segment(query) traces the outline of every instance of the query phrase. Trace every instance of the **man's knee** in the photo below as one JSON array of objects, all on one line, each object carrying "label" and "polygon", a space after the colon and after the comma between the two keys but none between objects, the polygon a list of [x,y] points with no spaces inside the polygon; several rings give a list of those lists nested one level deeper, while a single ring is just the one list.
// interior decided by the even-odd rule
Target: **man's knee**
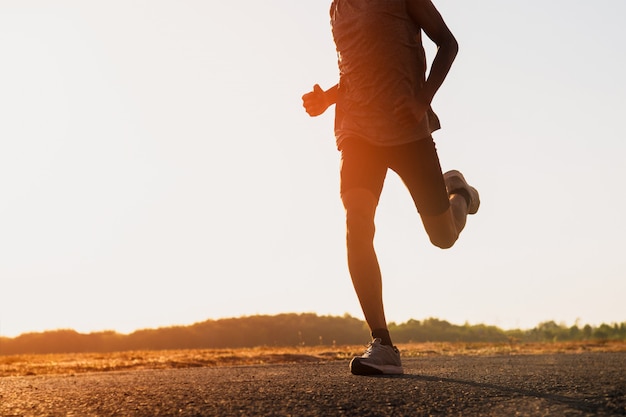
[{"label": "man's knee", "polygon": [[433,235],[429,235],[430,240],[433,245],[441,249],[448,249],[452,247],[458,239],[458,235],[456,236],[452,236],[448,235],[444,236]]},{"label": "man's knee", "polygon": [[367,242],[372,242],[375,232],[374,219],[377,202],[373,194],[367,190],[361,189],[353,189],[342,195],[342,198],[346,212],[346,223],[348,243]]},{"label": "man's knee", "polygon": [[452,247],[458,239],[459,235],[454,222],[450,209],[439,215],[431,216],[422,216],[422,221],[426,231],[432,244],[442,249],[448,249]]}]

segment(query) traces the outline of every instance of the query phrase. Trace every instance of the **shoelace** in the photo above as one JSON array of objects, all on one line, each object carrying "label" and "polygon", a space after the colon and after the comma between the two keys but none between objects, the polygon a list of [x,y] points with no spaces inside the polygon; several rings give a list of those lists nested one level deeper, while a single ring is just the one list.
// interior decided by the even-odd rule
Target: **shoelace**
[{"label": "shoelace", "polygon": [[374,351],[375,350],[379,350],[382,346],[383,345],[379,342],[376,342],[376,340],[369,343],[366,350],[364,354],[364,356],[370,356]]}]

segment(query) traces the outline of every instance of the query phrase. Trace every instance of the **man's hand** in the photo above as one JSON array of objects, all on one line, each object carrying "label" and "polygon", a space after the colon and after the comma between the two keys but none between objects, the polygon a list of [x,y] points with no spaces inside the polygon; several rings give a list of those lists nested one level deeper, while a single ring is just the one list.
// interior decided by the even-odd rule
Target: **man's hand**
[{"label": "man's hand", "polygon": [[405,125],[410,125],[416,122],[419,123],[425,116],[426,112],[428,109],[428,105],[424,104],[415,98],[408,96],[402,96],[395,103],[395,114],[399,123]]},{"label": "man's hand", "polygon": [[319,85],[315,84],[312,91],[303,95],[302,98],[303,102],[303,106],[308,114],[312,117],[318,116],[324,113],[329,106],[335,102],[331,101],[327,98],[327,93],[323,91]]}]

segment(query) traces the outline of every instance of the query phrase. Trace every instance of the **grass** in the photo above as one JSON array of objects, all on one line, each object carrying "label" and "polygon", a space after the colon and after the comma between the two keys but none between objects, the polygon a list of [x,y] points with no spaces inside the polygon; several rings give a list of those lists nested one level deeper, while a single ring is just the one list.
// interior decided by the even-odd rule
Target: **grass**
[{"label": "grass", "polygon": [[[287,363],[315,362],[348,360],[352,357],[363,352],[364,346],[299,346],[282,348],[266,347],[235,349],[200,349],[153,351],[149,350],[105,353],[50,354],[0,356],[0,377],[51,375],[73,375],[81,373],[130,370],[252,365]],[[585,352],[626,352],[626,341],[595,341],[593,342],[533,343],[418,343],[398,345],[403,357],[447,356],[470,355],[475,356],[568,353],[573,354]]]}]

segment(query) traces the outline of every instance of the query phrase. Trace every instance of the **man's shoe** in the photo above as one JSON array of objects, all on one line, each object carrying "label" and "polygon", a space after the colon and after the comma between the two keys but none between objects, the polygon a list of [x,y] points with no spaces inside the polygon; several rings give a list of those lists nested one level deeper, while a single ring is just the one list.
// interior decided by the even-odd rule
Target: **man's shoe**
[{"label": "man's shoe", "polygon": [[381,339],[377,338],[369,344],[365,353],[361,356],[354,357],[350,363],[350,370],[353,375],[396,375],[403,374],[403,370],[398,349],[394,346],[381,345]]},{"label": "man's shoe", "polygon": [[449,195],[454,194],[458,194],[462,195],[467,199],[468,207],[468,214],[474,214],[478,211],[480,204],[479,192],[468,184],[462,174],[456,170],[452,170],[447,172],[443,175],[446,187]]}]

